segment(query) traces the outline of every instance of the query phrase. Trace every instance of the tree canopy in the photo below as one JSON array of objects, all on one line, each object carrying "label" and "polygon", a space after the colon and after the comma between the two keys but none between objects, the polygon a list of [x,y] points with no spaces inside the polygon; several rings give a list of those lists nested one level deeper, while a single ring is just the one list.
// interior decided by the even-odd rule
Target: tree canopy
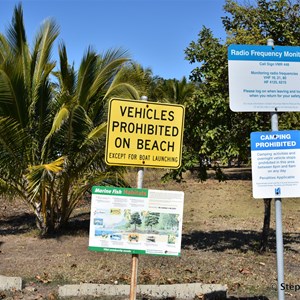
[{"label": "tree canopy", "polygon": [[[226,41],[222,41],[214,36],[209,28],[204,27],[200,30],[197,41],[192,41],[185,50],[186,58],[190,63],[196,65],[189,78],[200,88],[195,92],[194,100],[187,106],[185,138],[185,145],[196,153],[229,163],[233,157],[246,162],[249,156],[250,132],[255,131],[268,131],[270,127],[270,115],[259,113],[240,113],[232,112],[229,107],[227,48],[229,44],[259,44],[266,45],[267,39],[273,38],[275,45],[295,45],[300,43],[299,28],[300,23],[299,8],[299,1],[276,0],[258,0],[241,4],[237,1],[227,0],[224,6],[225,15],[222,19],[223,25],[226,32]],[[280,117],[280,129],[295,129],[299,127],[299,113],[282,113]]]},{"label": "tree canopy", "polygon": [[[196,93],[195,100],[188,106],[186,135],[185,139],[191,153],[198,153],[228,162],[234,157],[246,161],[250,154],[250,132],[255,131],[267,131],[271,129],[270,115],[266,113],[237,113],[229,110],[227,47],[231,44],[245,44],[266,45],[268,39],[273,39],[275,45],[299,45],[300,41],[299,31],[300,19],[299,0],[292,1],[286,0],[258,0],[241,3],[233,0],[226,0],[224,7],[225,15],[222,20],[226,35],[226,41],[222,41],[214,37],[211,30],[205,27],[199,32],[197,41],[192,41],[185,51],[187,60],[197,65],[191,74],[190,79],[199,85],[199,89]],[[300,114],[296,112],[279,113],[279,130],[299,129]],[[270,223],[270,215],[271,199],[264,199],[265,209],[263,231],[260,248],[262,252],[266,250]]]},{"label": "tree canopy", "polygon": [[[234,158],[247,162],[250,152],[250,132],[255,131],[265,131],[270,129],[270,118],[268,114],[260,113],[233,113],[229,107],[227,53],[228,44],[252,44],[265,45],[268,38],[273,38],[275,45],[298,45],[300,41],[300,0],[258,0],[245,2],[226,0],[222,20],[226,36],[225,42],[215,37],[210,29],[203,26],[200,31],[196,40],[191,42],[185,50],[186,59],[195,66],[188,80],[165,79],[153,76],[151,71],[132,61],[124,49],[110,49],[100,55],[90,46],[84,54],[77,71],[68,60],[67,47],[63,42],[58,46],[59,61],[57,65],[51,58],[54,43],[59,35],[59,26],[51,19],[44,22],[31,45],[27,41],[21,4],[15,8],[11,24],[6,34],[0,33],[0,194],[21,197],[33,210],[36,216],[38,226],[44,233],[65,225],[81,197],[95,184],[106,184],[125,185],[122,174],[123,168],[110,167],[105,164],[104,157],[107,106],[108,100],[112,97],[139,99],[141,95],[147,95],[150,100],[184,104],[186,108],[183,159],[182,167],[171,175],[176,179],[187,169],[199,164],[201,177],[205,179],[205,166],[203,162],[206,157],[227,163]],[[299,113],[280,113],[279,129],[299,129]],[[151,225],[158,216],[152,216]]]},{"label": "tree canopy", "polygon": [[[133,85],[129,78],[123,75],[123,71],[130,59],[122,49],[111,49],[100,55],[90,47],[84,55],[77,71],[68,62],[66,46],[62,43],[59,47],[59,64],[58,69],[51,59],[52,46],[59,33],[58,25],[52,20],[44,22],[35,39],[32,48],[27,42],[21,4],[15,8],[11,24],[6,35],[0,34],[0,159],[1,166],[0,183],[0,194],[21,197],[32,209],[36,216],[37,224],[43,234],[65,225],[78,202],[93,185],[125,185],[121,168],[110,168],[104,162],[104,156],[107,102],[110,98],[116,96],[134,99],[140,99],[138,84]],[[57,84],[53,79],[52,73],[57,79]]]}]

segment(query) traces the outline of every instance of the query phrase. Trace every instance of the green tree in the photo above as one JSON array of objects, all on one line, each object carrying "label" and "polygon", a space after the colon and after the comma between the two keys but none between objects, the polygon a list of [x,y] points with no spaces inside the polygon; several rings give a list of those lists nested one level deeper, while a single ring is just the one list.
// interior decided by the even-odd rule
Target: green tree
[{"label": "green tree", "polygon": [[[224,27],[228,35],[227,44],[233,43],[248,44],[260,44],[265,45],[268,38],[274,39],[274,45],[299,45],[300,41],[300,0],[293,1],[285,0],[257,0],[255,5],[250,5],[240,6],[234,1],[228,0],[224,8],[232,17],[226,16],[223,20]],[[264,218],[260,250],[267,251],[271,214],[271,199],[268,198],[264,200]],[[300,113],[289,112],[291,113],[279,113],[279,130],[290,129],[299,129]],[[270,122],[266,120],[270,118],[267,114],[260,114],[261,119],[265,121],[266,127],[270,128]]]},{"label": "green tree", "polygon": [[1,165],[0,180],[0,193],[8,196],[21,198],[28,203],[36,216],[37,225],[43,235],[65,225],[81,197],[95,184],[110,184],[125,185],[121,168],[108,168],[104,162],[104,135],[106,127],[105,123],[107,100],[114,96],[140,98],[137,90],[118,75],[129,58],[123,50],[110,50],[101,55],[89,48],[83,58],[77,72],[68,62],[66,48],[63,44],[59,47],[60,68],[54,73],[58,80],[57,85],[50,81],[50,75],[56,65],[50,60],[53,43],[59,32],[57,25],[51,20],[45,22],[37,35],[31,51],[26,39],[21,5],[15,8],[11,25],[6,36],[0,34],[0,161]]},{"label": "green tree", "polygon": [[[190,79],[198,84],[199,88],[193,102],[187,107],[186,120],[186,130],[185,145],[192,153],[209,156],[213,159],[219,159],[227,164],[233,157],[246,161],[249,156],[250,135],[251,131],[270,131],[270,115],[261,113],[235,113],[229,110],[227,48],[228,44],[253,44],[266,45],[267,39],[273,38],[275,45],[296,45],[300,43],[299,27],[300,23],[299,10],[299,0],[294,1],[282,0],[258,0],[241,4],[237,1],[227,0],[224,6],[225,15],[222,19],[227,36],[225,43],[214,37],[211,30],[205,27],[199,32],[197,41],[192,41],[185,51],[186,58],[190,63],[197,64],[191,73]],[[281,113],[279,119],[279,130],[299,128],[299,113]],[[265,199],[265,217],[263,237],[267,237],[270,219],[270,199]],[[266,239],[262,238],[261,250],[266,250]]]},{"label": "green tree", "polygon": [[136,231],[138,225],[139,227],[142,223],[141,217],[139,213],[140,212],[136,212],[132,214],[131,217],[130,224],[134,225],[134,230]]},{"label": "green tree", "polygon": [[195,85],[192,83],[187,81],[186,77],[184,77],[180,80],[174,79],[162,80],[160,83],[159,87],[161,91],[161,99],[157,99],[158,101],[163,102],[185,105],[190,102],[194,94],[195,89]]},{"label": "green tree", "polygon": [[145,226],[150,227],[150,230],[152,230],[153,226],[154,226],[159,223],[160,215],[160,213],[149,212],[146,216],[145,219]]},{"label": "green tree", "polygon": [[223,24],[227,34],[227,44],[237,43],[244,44],[254,44],[265,45],[268,38],[273,38],[275,45],[299,45],[300,35],[299,21],[300,13],[299,8],[300,0],[257,0],[249,2],[245,2],[241,6],[238,1],[230,0],[226,0],[224,9],[227,14],[228,15],[222,18]]},{"label": "green tree", "polygon": [[199,83],[199,88],[195,94],[194,101],[187,106],[186,121],[186,135],[185,140],[187,145],[202,157],[208,156],[213,160],[221,160],[223,164],[228,164],[233,158],[237,157],[241,160],[246,161],[249,155],[249,143],[250,133],[253,129],[258,130],[263,129],[264,125],[260,117],[257,113],[236,113],[231,111],[229,107],[228,80],[227,55],[227,46],[221,43],[218,39],[214,37],[210,29],[203,27],[199,34],[198,42],[192,42],[185,52],[188,60],[192,63],[198,62],[202,64],[191,72],[191,79]]},{"label": "green tree", "polygon": [[[194,96],[196,89],[196,85],[192,82],[188,82],[184,76],[181,80],[174,79],[170,79],[154,78],[155,92],[153,95],[156,101],[175,104],[180,104],[186,107],[193,102]],[[162,179],[166,181],[170,179],[181,181],[182,179],[182,174],[188,169],[192,168],[195,164],[196,161],[191,157],[191,152],[183,150],[182,164],[179,169],[171,170],[164,175]],[[185,139],[185,133],[184,136]]]},{"label": "green tree", "polygon": [[[119,73],[119,79],[120,79],[124,82],[130,83],[133,86],[139,91],[139,95],[144,96],[142,95],[148,96],[149,99],[151,99],[152,91],[151,92],[151,87],[153,84],[152,70],[149,68],[143,68],[139,63],[135,62],[129,61],[122,69]],[[132,96],[128,95],[128,97],[132,98],[137,99],[138,95],[134,94]]]},{"label": "green tree", "polygon": [[179,222],[179,215],[177,214],[163,214],[162,217],[162,222],[161,222],[164,226],[165,228],[163,229],[167,229],[178,230]]}]

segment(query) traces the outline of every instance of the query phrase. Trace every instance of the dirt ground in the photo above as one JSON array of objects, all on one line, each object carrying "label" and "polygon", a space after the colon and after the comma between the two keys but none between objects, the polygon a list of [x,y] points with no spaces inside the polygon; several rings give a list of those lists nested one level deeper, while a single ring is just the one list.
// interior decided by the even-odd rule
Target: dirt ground
[{"label": "dirt ground", "polygon": [[[199,282],[206,283],[215,283],[227,285],[230,299],[277,299],[276,241],[275,237],[274,202],[272,208],[270,250],[264,254],[258,253],[258,248],[262,226],[264,208],[263,201],[252,199],[251,170],[234,168],[226,170],[228,180],[220,183],[212,177],[202,184],[190,173],[185,175],[182,183],[171,182],[163,183],[159,180],[163,172],[155,170],[144,170],[144,188],[184,191],[185,195],[182,247],[181,257],[166,257],[139,255],[138,284],[163,284]],[[17,201],[10,203],[1,199],[0,204],[0,275],[11,276],[19,276],[23,278],[25,285],[23,292],[0,292],[0,299],[57,299],[57,287],[64,284],[85,282],[94,283],[129,284],[131,273],[131,255],[121,254],[92,252],[88,250],[89,211],[90,203],[86,199],[76,210],[67,230],[49,238],[40,238],[34,226],[34,217],[24,204]],[[300,284],[300,199],[282,199],[283,215],[285,284]],[[285,299],[300,299],[300,291],[287,290]],[[127,178],[135,188],[136,173],[131,171]]]}]

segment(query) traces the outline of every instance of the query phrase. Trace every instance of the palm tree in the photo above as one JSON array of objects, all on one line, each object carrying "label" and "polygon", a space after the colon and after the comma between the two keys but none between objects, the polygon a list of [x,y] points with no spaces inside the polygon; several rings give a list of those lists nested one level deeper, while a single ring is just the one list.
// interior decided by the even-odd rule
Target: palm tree
[{"label": "palm tree", "polygon": [[[119,79],[120,79],[129,83],[133,86],[138,90],[140,95],[145,95],[148,96],[149,100],[153,100],[152,93],[153,79],[152,74],[152,70],[149,68],[145,68],[138,63],[136,62],[131,61],[126,64],[126,65],[121,71],[118,75]],[[139,96],[139,95],[133,95],[131,96],[135,99],[139,99],[140,98],[135,98]]]},{"label": "palm tree", "polygon": [[[123,50],[110,50],[101,55],[89,48],[83,58],[78,71],[68,63],[67,52],[64,43],[59,46],[60,68],[54,72],[55,64],[50,60],[53,43],[58,35],[58,27],[51,19],[44,23],[35,40],[32,53],[29,49],[24,28],[22,6],[15,7],[11,26],[6,37],[0,34],[0,162],[1,166],[0,179],[0,193],[10,197],[19,196],[29,204],[35,213],[38,227],[44,234],[65,225],[76,205],[86,191],[96,184],[115,184],[124,185],[121,168],[108,168],[104,162],[104,134],[106,130],[105,115],[107,101],[113,96],[139,98],[138,91],[118,75],[128,60]],[[55,84],[50,80],[52,71],[58,80]]]},{"label": "palm tree", "polygon": [[[49,20],[44,23],[36,37],[32,53],[30,52],[26,37],[23,21],[23,13],[21,5],[15,8],[11,26],[8,30],[7,38],[1,34],[0,39],[1,43],[0,50],[1,65],[0,70],[0,133],[1,137],[0,152],[1,171],[0,180],[0,190],[7,195],[14,196],[19,196],[26,200],[33,209],[38,217],[41,204],[36,202],[29,192],[27,176],[29,167],[38,164],[47,130],[51,128],[51,112],[52,98],[51,87],[49,79],[50,74],[55,65],[50,59],[51,49],[54,41],[58,34],[58,27],[53,21]],[[53,166],[47,165],[50,173]]]},{"label": "palm tree", "polygon": [[180,80],[174,79],[164,80],[161,85],[160,88],[162,91],[162,101],[171,103],[178,104],[186,105],[191,102],[193,96],[196,88],[194,84],[187,81],[185,77],[184,77]]}]

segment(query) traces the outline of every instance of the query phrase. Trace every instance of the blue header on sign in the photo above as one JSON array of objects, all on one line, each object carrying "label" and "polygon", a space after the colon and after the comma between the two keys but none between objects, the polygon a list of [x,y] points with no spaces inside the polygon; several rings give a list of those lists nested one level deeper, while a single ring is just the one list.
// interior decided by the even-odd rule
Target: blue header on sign
[{"label": "blue header on sign", "polygon": [[233,60],[266,61],[283,61],[300,62],[300,47],[292,46],[294,47],[288,46],[269,46],[247,45],[230,45],[228,48],[228,60]]},{"label": "blue header on sign", "polygon": [[261,132],[251,132],[251,151],[260,150],[279,150],[296,149],[300,149],[300,131],[294,130],[290,131],[283,131]]}]

